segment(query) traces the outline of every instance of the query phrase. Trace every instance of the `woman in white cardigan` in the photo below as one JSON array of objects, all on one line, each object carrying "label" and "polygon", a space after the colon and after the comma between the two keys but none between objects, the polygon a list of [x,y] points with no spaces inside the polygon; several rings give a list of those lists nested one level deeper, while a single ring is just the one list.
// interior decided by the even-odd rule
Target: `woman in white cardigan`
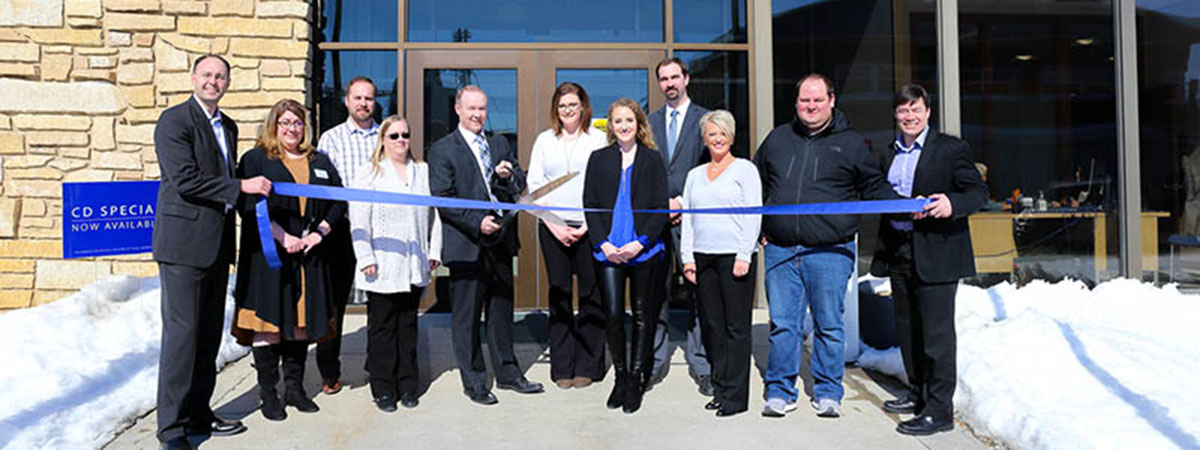
[{"label": "woman in white cardigan", "polygon": [[[441,243],[441,222],[432,207],[394,205],[377,203],[351,202],[349,209],[353,246],[357,261],[355,284],[368,295],[368,329],[367,366],[372,394],[377,407],[384,412],[395,412],[397,402],[410,409],[417,406],[418,373],[416,349],[417,341],[417,309],[425,287],[429,284],[432,271],[440,265]],[[380,128],[380,140],[371,158],[372,167],[351,184],[352,188],[423,195],[430,195],[428,166],[414,157],[409,148],[410,127],[405,119],[394,115],[385,119]]]}]

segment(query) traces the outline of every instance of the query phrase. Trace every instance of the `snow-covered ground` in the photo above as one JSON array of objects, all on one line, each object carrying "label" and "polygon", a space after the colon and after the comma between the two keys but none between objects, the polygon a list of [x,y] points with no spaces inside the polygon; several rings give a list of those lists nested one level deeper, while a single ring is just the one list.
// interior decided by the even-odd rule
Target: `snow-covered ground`
[{"label": "snow-covered ground", "polygon": [[[1173,286],[1162,288],[1127,280],[1116,280],[1089,290],[1078,282],[1046,283],[1036,281],[1020,289],[1004,283],[988,289],[960,286],[957,307],[959,381],[955,407],[977,431],[1019,448],[1200,448],[1200,296],[1180,294]],[[158,280],[116,276],[54,303],[0,315],[0,448],[97,448],[155,404],[156,376],[160,329]],[[858,363],[903,378],[903,369],[897,349],[877,350],[866,348]],[[218,361],[220,366],[247,353],[226,334]],[[232,298],[227,298],[226,327],[232,312]]]},{"label": "snow-covered ground", "polygon": [[[157,278],[137,278],[125,276],[110,278],[87,287],[74,295],[46,305],[0,314],[0,448],[24,449],[43,448],[82,449],[99,448],[121,430],[154,407],[161,331],[160,292]],[[217,362],[220,367],[249,353],[226,333]],[[227,296],[226,329],[232,314],[232,296]]]},{"label": "snow-covered ground", "polygon": [[[958,336],[958,385],[954,406],[979,433],[996,437],[1016,448],[1049,449],[1076,448],[1200,448],[1200,296],[1181,294],[1173,285],[1162,288],[1129,280],[1114,280],[1088,290],[1082,283],[1070,281],[1053,284],[1037,281],[1019,289],[1007,283],[984,289],[960,285],[957,298],[956,321]],[[884,350],[868,349],[858,363],[905,379],[898,349]]]}]

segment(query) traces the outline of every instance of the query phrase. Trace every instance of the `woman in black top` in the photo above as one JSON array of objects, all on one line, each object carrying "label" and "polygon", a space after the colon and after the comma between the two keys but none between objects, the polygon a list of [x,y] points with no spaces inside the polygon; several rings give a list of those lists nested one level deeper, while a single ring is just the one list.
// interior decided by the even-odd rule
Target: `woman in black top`
[{"label": "woman in black top", "polygon": [[[255,208],[257,198],[244,197],[239,207],[242,218],[241,241],[235,290],[236,312],[231,332],[242,345],[252,346],[264,418],[280,421],[285,418],[284,404],[295,406],[300,412],[315,412],[320,410],[304,391],[302,383],[308,343],[332,337],[338,331],[331,316],[333,296],[329,274],[328,257],[334,246],[350,243],[322,242],[347,211],[346,202],[272,195],[266,198],[275,250],[283,266],[276,271],[268,266],[260,240]],[[284,99],[271,109],[255,147],[241,158],[237,171],[238,178],[250,178],[261,175],[275,182],[336,186],[343,185],[336,170],[326,155],[317,153],[311,144],[309,128],[304,119],[309,113],[299,102]],[[276,392],[282,358],[285,392],[282,403]]]},{"label": "woman in black top", "polygon": [[[627,414],[640,409],[644,386],[651,373],[654,325],[664,295],[666,271],[662,237],[667,219],[665,214],[632,214],[633,209],[666,209],[668,205],[666,169],[661,156],[657,153],[645,114],[637,103],[627,98],[612,103],[608,116],[608,139],[611,145],[592,154],[588,163],[583,196],[584,207],[612,209],[612,212],[587,212],[586,219],[594,257],[600,263],[597,280],[606,309],[606,331],[609,351],[613,361],[616,383],[606,405],[611,409],[622,407]],[[633,319],[631,347],[634,354],[627,357],[624,326],[624,288],[627,278],[630,282]]]}]

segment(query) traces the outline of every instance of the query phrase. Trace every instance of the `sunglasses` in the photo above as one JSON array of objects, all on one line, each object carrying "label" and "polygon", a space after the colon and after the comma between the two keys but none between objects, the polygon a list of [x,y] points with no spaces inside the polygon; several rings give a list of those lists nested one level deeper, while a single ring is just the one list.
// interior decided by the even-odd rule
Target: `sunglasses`
[{"label": "sunglasses", "polygon": [[390,133],[385,136],[391,140],[397,140],[401,138],[408,139],[410,138],[411,134],[410,132],[404,132],[402,133],[396,132]]}]

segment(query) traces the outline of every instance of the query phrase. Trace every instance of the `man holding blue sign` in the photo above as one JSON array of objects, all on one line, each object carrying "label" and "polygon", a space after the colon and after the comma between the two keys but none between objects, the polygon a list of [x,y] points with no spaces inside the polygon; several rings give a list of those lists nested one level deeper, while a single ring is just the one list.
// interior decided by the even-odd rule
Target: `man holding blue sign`
[{"label": "man holding blue sign", "polygon": [[192,98],[163,112],[155,128],[154,139],[161,175],[155,218],[153,253],[159,267],[162,297],[162,336],[157,397],[158,437],[165,449],[191,449],[186,435],[232,435],[246,430],[239,421],[226,421],[215,416],[209,404],[216,378],[215,362],[223,329],[224,310],[230,264],[234,262],[235,221],[233,207],[241,195],[269,195],[271,182],[262,176],[240,181],[233,176],[238,130],[234,121],[218,111],[218,102],[229,87],[230,64],[218,55],[204,55],[195,61],[191,78],[195,90]]}]

